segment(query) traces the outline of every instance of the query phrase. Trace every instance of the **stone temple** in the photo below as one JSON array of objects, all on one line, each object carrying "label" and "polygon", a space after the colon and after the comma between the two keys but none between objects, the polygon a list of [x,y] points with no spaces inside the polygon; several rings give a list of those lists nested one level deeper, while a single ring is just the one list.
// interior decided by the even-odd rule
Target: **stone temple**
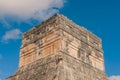
[{"label": "stone temple", "polygon": [[8,80],[108,80],[108,79],[105,73],[104,64],[103,54],[102,45],[101,39],[96,36],[92,33],[86,29],[76,24],[64,16],[59,14],[54,15],[54,16],[43,22],[39,25],[36,26],[30,30],[23,34],[22,39],[22,44],[20,50],[20,54],[19,67],[17,71],[11,76],[6,79]]}]

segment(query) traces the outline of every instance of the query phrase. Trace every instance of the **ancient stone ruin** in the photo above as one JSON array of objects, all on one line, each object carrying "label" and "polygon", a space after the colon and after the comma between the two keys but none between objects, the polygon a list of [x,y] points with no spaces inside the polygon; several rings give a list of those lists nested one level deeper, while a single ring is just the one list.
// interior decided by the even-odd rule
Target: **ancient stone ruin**
[{"label": "ancient stone ruin", "polygon": [[19,67],[17,71],[13,75],[6,79],[9,80],[108,80],[105,73],[104,67],[104,63],[102,46],[101,39],[96,36],[92,33],[86,29],[76,24],[64,16],[59,14],[56,14],[56,15],[41,23],[40,25],[36,26],[27,32],[23,34],[22,39],[22,44],[20,50],[20,56]]}]

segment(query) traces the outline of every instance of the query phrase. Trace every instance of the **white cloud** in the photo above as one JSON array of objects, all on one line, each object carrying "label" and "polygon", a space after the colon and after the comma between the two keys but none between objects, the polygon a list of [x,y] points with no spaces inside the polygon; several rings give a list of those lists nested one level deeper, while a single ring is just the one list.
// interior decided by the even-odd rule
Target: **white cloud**
[{"label": "white cloud", "polygon": [[3,27],[8,28],[12,27],[11,26],[8,21],[4,18],[5,17],[0,15],[0,23],[1,23]]},{"label": "white cloud", "polygon": [[110,79],[108,80],[120,80],[120,76],[112,76],[108,78]]},{"label": "white cloud", "polygon": [[2,41],[15,40],[20,39],[22,34],[22,32],[18,29],[12,29],[14,30],[7,31],[3,37],[2,36]]},{"label": "white cloud", "polygon": [[0,16],[6,17],[4,16],[8,15],[6,16],[12,16],[26,20],[27,19],[32,19],[30,18],[38,20],[43,20],[60,11],[58,10],[63,7],[65,0],[9,0],[11,1],[7,0],[0,0]]}]

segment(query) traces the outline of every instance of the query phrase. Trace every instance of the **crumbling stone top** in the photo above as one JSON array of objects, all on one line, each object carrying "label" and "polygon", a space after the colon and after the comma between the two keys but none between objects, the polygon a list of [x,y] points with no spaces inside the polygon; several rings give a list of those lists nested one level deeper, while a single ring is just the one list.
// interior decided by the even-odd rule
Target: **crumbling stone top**
[{"label": "crumbling stone top", "polygon": [[85,33],[92,35],[91,36],[101,42],[101,39],[97,36],[95,35],[84,27],[76,24],[71,20],[70,20],[65,16],[61,14],[55,14],[55,15],[44,21],[40,24],[34,27],[28,31],[24,33],[23,32],[23,37],[26,36],[31,35],[29,34],[34,33],[39,29],[45,26],[52,24],[56,24],[56,25],[60,23],[61,24],[70,25],[74,28],[77,28],[78,30],[82,30],[84,34]]}]

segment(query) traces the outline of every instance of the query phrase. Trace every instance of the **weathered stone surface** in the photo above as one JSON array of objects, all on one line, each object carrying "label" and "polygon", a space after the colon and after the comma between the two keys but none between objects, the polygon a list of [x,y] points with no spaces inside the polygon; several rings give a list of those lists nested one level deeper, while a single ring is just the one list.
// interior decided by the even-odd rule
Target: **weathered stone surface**
[{"label": "weathered stone surface", "polygon": [[34,62],[25,67],[23,67],[19,68],[17,72],[16,71],[15,75],[11,76],[10,79],[11,80],[54,80],[58,77],[58,73],[57,73],[59,70],[59,66],[60,68],[59,63],[59,56],[54,55],[50,55],[52,56],[49,56],[45,58],[41,58],[41,59]]},{"label": "weathered stone surface", "polygon": [[33,28],[27,32],[23,34],[22,45],[21,44],[20,57],[19,68],[15,74],[7,79],[8,80],[108,80],[105,74],[104,69],[104,63],[102,47],[101,39],[96,36],[90,32],[86,29],[77,25],[62,15],[57,14],[46,21],[37,26]]},{"label": "weathered stone surface", "polygon": [[74,57],[62,52],[59,53],[61,54],[51,55],[49,56],[36,61],[28,65],[29,66],[19,68],[19,70],[12,76],[7,79],[10,80],[107,80],[107,79],[104,72],[99,70],[100,69],[95,68],[92,66],[83,62],[83,61],[76,59]]}]

